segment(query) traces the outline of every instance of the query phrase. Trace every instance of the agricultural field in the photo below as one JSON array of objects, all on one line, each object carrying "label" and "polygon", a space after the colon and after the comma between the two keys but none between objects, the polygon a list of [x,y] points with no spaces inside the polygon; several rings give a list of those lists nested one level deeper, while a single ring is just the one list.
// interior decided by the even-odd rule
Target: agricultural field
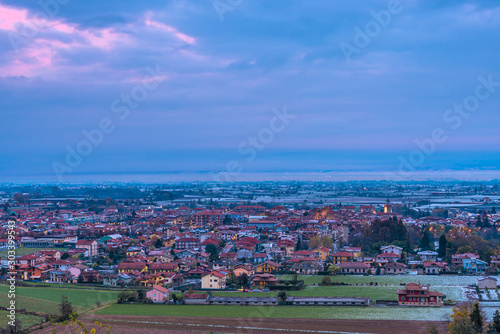
[{"label": "agricultural field", "polygon": [[[396,300],[397,296],[396,291],[401,287],[395,286],[313,286],[308,286],[303,290],[286,292],[290,296],[317,296],[340,297],[366,297],[377,300]],[[212,293],[215,296],[247,297],[251,296],[258,297],[276,297],[278,292],[238,292],[216,291]],[[450,299],[459,301],[464,300],[463,291],[462,287],[446,286],[439,286],[434,289],[445,294],[447,299]]]},{"label": "agricultural field", "polygon": [[[116,301],[119,291],[92,290],[61,288],[31,287],[16,287],[16,307],[19,309],[25,309],[29,311],[55,314],[59,313],[58,306],[63,295],[67,297],[69,301],[73,304],[77,312],[83,312],[96,307],[97,300],[104,304],[112,301]],[[8,286],[4,285],[0,285],[0,306],[8,306],[9,300],[7,297]]]},{"label": "agricultural field", "polygon": [[[21,314],[17,314],[15,319],[19,319],[23,328],[38,324],[40,324],[40,320],[45,321],[40,317],[34,316]],[[8,322],[11,319],[7,318],[8,312],[6,311],[0,310],[0,328],[4,328],[8,326]]]},{"label": "agricultural field", "polygon": [[[402,288],[402,284],[413,282],[417,282],[423,284],[430,284],[432,290],[436,290],[444,294],[446,298],[458,301],[465,301],[464,287],[477,282],[477,277],[467,276],[414,276],[407,275],[403,276],[330,276],[332,282],[340,282],[352,285],[320,286],[319,284],[324,276],[299,276],[298,280],[304,280],[306,287],[304,290],[286,292],[291,296],[311,296],[348,297],[367,297],[372,299],[393,300],[397,299],[396,291]],[[212,295],[219,296],[246,296],[273,297],[277,295],[277,291],[271,292],[241,292],[215,291]],[[287,279],[291,279],[293,276],[280,276],[280,278]]]},{"label": "agricultural field", "polygon": [[[28,254],[35,253],[43,249],[49,249],[47,248],[34,248],[23,247],[15,249],[15,252],[16,256],[22,256]],[[3,250],[1,251],[0,252],[0,257],[4,258],[7,254],[8,256],[8,250]],[[61,252],[61,254],[66,250],[68,249],[66,248],[53,248]]]},{"label": "agricultural field", "polygon": [[[386,285],[399,286],[407,283],[414,282],[422,284],[430,284],[431,288],[435,286],[465,286],[477,283],[477,279],[482,276],[469,276],[447,275],[438,275],[434,276],[430,275],[392,275],[372,276],[338,275],[336,276],[330,276],[332,282],[343,282],[349,284],[370,284],[370,282],[376,282],[380,285]],[[298,276],[298,280],[304,280],[305,285],[319,284],[324,276]],[[292,279],[293,275],[283,275],[279,278],[286,279]],[[497,278],[500,282],[500,277],[496,276],[490,276]]]},{"label": "agricultural field", "polygon": [[95,314],[106,315],[133,315],[156,316],[213,317],[240,318],[290,318],[313,319],[363,319],[368,320],[372,319],[399,320],[418,320],[427,321],[431,320],[442,321],[447,320],[451,311],[450,307],[433,308],[431,307],[412,308],[392,307],[326,307],[276,306],[242,306],[194,305],[158,305],[146,304],[142,305],[126,304],[112,304],[112,305],[95,311]]}]

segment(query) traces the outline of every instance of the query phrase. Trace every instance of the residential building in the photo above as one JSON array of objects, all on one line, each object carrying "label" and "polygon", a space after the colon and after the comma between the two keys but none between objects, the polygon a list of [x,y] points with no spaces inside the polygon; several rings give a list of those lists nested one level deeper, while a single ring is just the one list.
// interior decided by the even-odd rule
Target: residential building
[{"label": "residential building", "polygon": [[226,287],[226,282],[227,274],[220,272],[216,271],[212,271],[212,272],[202,277],[201,282],[202,289],[225,289]]},{"label": "residential building", "polygon": [[146,296],[146,297],[150,299],[155,303],[164,303],[169,300],[169,289],[166,288],[161,286],[155,285],[151,290],[147,291]]},{"label": "residential building", "polygon": [[443,306],[443,294],[436,291],[430,291],[429,285],[422,285],[415,283],[408,283],[403,290],[397,290],[398,297],[398,301],[400,305],[418,306]]},{"label": "residential building", "polygon": [[336,265],[341,269],[341,274],[366,274],[370,268],[370,265],[366,264],[362,262],[343,262]]}]

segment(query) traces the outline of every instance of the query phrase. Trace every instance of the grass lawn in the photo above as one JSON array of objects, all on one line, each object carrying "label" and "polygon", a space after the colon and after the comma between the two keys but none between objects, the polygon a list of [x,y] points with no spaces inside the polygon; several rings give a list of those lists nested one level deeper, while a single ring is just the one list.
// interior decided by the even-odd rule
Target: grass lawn
[{"label": "grass lawn", "polygon": [[[28,254],[35,253],[43,249],[54,249],[60,251],[62,255],[65,250],[67,250],[67,248],[34,248],[20,247],[22,248],[17,248],[15,251],[16,256],[22,256]],[[4,251],[0,251],[0,257],[4,258],[7,254],[8,256],[8,250],[2,250]]]},{"label": "grass lawn", "polygon": [[128,315],[163,316],[182,316],[205,317],[278,318],[344,319],[368,319],[407,320],[447,320],[452,309],[448,307],[436,308],[427,307],[412,308],[396,307],[325,307],[275,306],[229,306],[207,305],[156,305],[146,304],[142,305],[124,304],[112,304],[111,306],[100,309],[94,313],[99,314]]},{"label": "grass lawn", "polygon": [[[391,286],[319,286],[308,286],[303,290],[286,292],[290,296],[317,296],[340,297],[367,297],[371,299],[390,300],[397,300],[397,295],[396,291],[402,287],[393,285]],[[276,297],[278,293],[277,291],[269,292],[237,292],[215,291],[211,294],[215,296],[221,296],[246,297],[250,296],[259,297]],[[463,300],[464,298],[462,291],[462,287],[456,286],[435,286],[434,289],[446,295],[446,298],[456,300]]]},{"label": "grass lawn", "polygon": [[[387,287],[385,286],[374,287],[360,286],[361,287],[353,286],[330,286],[326,287],[320,286],[311,286],[306,288],[303,290],[286,292],[290,296],[317,296],[340,297],[366,297],[374,299],[396,300],[397,296],[396,291],[398,287],[392,286]],[[245,293],[241,292],[230,292],[213,292],[213,295],[219,296],[262,297],[266,296],[269,297],[275,297],[278,293],[277,291],[269,292],[249,292]]]},{"label": "grass lawn", "polygon": [[[380,285],[386,285],[399,286],[402,284],[413,282],[424,284],[430,284],[432,289],[433,286],[465,286],[477,283],[477,279],[482,276],[469,276],[447,275],[439,275],[435,276],[429,275],[404,275],[400,276],[394,275],[368,276],[344,275],[338,275],[336,276],[329,276],[333,282],[343,282],[349,284],[370,284],[370,282],[376,282]],[[323,277],[324,276],[298,276],[298,280],[304,280],[306,285],[311,285],[320,283]],[[281,275],[280,278],[285,279],[292,279],[293,276],[289,275]],[[499,280],[500,280],[500,277],[494,277]]]},{"label": "grass lawn", "polygon": [[[16,314],[16,319],[19,319],[21,322],[21,326],[24,328],[32,325],[39,324],[40,324],[41,317],[32,316],[30,315]],[[0,328],[5,328],[7,327],[10,320],[11,319],[7,318],[8,313],[9,312],[0,310]]]},{"label": "grass lawn", "polygon": [[[116,300],[120,291],[93,290],[57,288],[16,287],[16,304],[18,309],[25,309],[29,311],[58,314],[58,305],[61,301],[63,295],[67,297],[70,302],[74,305],[77,312],[82,312],[96,307],[97,300],[104,304]],[[8,287],[5,285],[0,285],[0,306],[8,306],[9,300],[7,296]]]}]

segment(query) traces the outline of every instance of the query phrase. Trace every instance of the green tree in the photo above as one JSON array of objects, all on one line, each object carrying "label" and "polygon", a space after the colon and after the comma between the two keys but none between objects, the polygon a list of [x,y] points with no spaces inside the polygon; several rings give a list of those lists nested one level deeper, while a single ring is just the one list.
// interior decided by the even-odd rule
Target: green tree
[{"label": "green tree", "polygon": [[225,216],[225,218],[224,218],[222,223],[224,224],[222,225],[230,225],[232,224],[232,220],[229,216]]},{"label": "green tree", "polygon": [[469,253],[473,253],[473,250],[471,246],[469,245],[466,245],[462,246],[457,249],[457,253],[460,254]]},{"label": "green tree", "polygon": [[248,279],[248,275],[245,273],[241,274],[243,275],[238,276],[238,284],[243,287],[247,286],[249,281]]},{"label": "green tree", "polygon": [[217,260],[219,257],[218,255],[218,251],[217,246],[216,246],[213,244],[208,244],[205,249],[206,249],[206,252],[210,254],[210,259],[213,261]]},{"label": "green tree", "polygon": [[311,249],[315,249],[321,245],[321,241],[319,237],[316,235],[311,238],[309,242],[309,248]]},{"label": "green tree", "polygon": [[327,236],[323,236],[321,240],[322,246],[327,248],[332,249],[334,248],[334,244],[332,238],[331,238]]},{"label": "green tree", "polygon": [[328,269],[329,273],[333,275],[335,275],[341,271],[341,268],[334,264],[333,264],[328,267]]},{"label": "green tree", "polygon": [[72,305],[69,301],[67,297],[63,295],[61,298],[61,302],[59,305],[60,317],[60,321],[65,321],[70,319],[70,315],[72,315],[74,311],[73,312],[73,307]]},{"label": "green tree", "polygon": [[158,238],[160,239],[157,239],[154,246],[156,247],[154,248],[161,248],[163,245],[162,239]]},{"label": "green tree", "polygon": [[500,314],[499,310],[497,310],[494,312],[493,321],[489,324],[487,332],[489,334],[495,334],[500,333]]},{"label": "green tree", "polygon": [[478,302],[476,301],[473,306],[473,308],[470,315],[472,326],[476,333],[482,333],[483,331],[483,327],[484,321],[482,313]]},{"label": "green tree", "polygon": [[426,228],[423,233],[422,240],[421,238],[420,248],[423,250],[433,250],[432,244],[430,238],[428,230]]},{"label": "green tree", "polygon": [[324,276],[321,281],[319,285],[328,286],[332,284],[332,281],[330,277],[328,276]]},{"label": "green tree", "polygon": [[286,292],[284,291],[280,291],[277,296],[277,297],[281,299],[280,300],[283,305],[287,303],[286,302],[288,296]]},{"label": "green tree", "polygon": [[446,250],[447,240],[445,235],[444,234],[440,236],[439,241],[438,255],[440,258],[444,258],[446,255]]},{"label": "green tree", "polygon": [[69,258],[70,257],[69,253],[65,252],[64,252],[61,257],[62,260],[65,260]]},{"label": "green tree", "polygon": [[473,334],[475,333],[471,317],[473,306],[472,302],[465,302],[460,304],[459,304],[452,308],[452,313],[450,316],[450,322],[448,326],[448,334]]},{"label": "green tree", "polygon": [[477,216],[476,225],[478,227],[482,227],[483,225],[481,220],[481,216],[479,215]]}]

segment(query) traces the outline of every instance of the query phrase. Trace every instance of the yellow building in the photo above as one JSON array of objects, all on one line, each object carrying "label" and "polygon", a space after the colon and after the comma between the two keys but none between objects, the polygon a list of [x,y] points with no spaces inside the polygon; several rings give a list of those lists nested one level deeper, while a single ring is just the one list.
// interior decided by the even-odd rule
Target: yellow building
[{"label": "yellow building", "polygon": [[316,259],[324,261],[326,261],[330,253],[330,249],[329,249],[325,247],[319,247],[311,251],[314,253]]},{"label": "yellow building", "polygon": [[202,289],[225,289],[226,287],[226,283],[227,275],[221,272],[215,271],[214,271],[209,274],[202,277],[201,283]]},{"label": "yellow building", "polygon": [[275,262],[271,261],[267,261],[263,263],[258,265],[257,264],[256,271],[258,273],[274,273],[280,270],[281,266],[281,265]]}]

